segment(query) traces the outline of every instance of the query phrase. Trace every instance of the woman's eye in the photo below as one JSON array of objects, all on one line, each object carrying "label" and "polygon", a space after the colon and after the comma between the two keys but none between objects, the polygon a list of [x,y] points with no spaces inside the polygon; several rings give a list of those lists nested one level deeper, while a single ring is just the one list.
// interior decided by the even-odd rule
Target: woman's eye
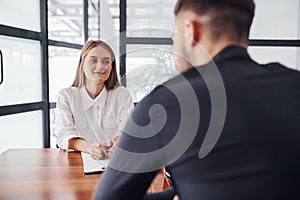
[{"label": "woman's eye", "polygon": [[97,63],[97,59],[90,59],[90,63]]},{"label": "woman's eye", "polygon": [[110,60],[104,60],[101,62],[105,65],[109,65],[110,64]]}]

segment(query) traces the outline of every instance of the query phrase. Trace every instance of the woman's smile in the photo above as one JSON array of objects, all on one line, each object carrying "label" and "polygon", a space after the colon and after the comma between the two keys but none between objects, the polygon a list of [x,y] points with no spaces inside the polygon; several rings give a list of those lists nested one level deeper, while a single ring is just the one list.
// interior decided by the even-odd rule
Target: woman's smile
[{"label": "woman's smile", "polygon": [[97,76],[103,76],[105,73],[106,72],[98,71],[94,71],[93,74]]}]

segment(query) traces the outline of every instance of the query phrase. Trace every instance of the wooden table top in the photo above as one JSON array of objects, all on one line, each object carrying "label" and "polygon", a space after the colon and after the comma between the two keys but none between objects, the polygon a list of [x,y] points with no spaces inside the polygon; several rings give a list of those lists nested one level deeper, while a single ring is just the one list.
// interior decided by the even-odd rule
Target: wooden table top
[{"label": "wooden table top", "polygon": [[[94,174],[84,175],[81,154],[78,152],[70,152],[68,153],[59,149],[10,149],[0,155],[0,199],[27,199],[52,199],[56,200],[61,199],[67,200],[76,199],[92,199],[96,187],[101,174]],[[162,174],[158,174],[158,175],[152,184],[153,191],[160,191],[164,187],[162,182],[163,178]]]}]

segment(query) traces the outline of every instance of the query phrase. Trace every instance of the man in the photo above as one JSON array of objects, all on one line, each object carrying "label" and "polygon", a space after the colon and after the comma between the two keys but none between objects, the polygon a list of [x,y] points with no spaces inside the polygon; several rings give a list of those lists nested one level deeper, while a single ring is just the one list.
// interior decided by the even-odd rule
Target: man
[{"label": "man", "polygon": [[[171,175],[175,190],[181,200],[200,199],[210,200],[263,199],[273,200],[292,199],[300,199],[299,187],[300,183],[300,73],[276,63],[260,65],[249,57],[247,50],[249,32],[254,14],[254,0],[179,0],[175,8],[174,36],[173,34],[175,61],[176,67],[181,74],[158,87],[140,102],[133,113],[114,153],[109,167],[102,177],[95,194],[95,199],[111,200],[122,199],[142,199],[157,170],[163,166]],[[168,195],[172,199],[174,195]]]}]

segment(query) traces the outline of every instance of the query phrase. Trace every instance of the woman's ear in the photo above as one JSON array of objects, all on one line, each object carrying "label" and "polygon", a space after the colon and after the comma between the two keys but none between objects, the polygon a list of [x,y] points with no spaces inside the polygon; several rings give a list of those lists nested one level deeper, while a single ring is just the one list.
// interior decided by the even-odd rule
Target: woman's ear
[{"label": "woman's ear", "polygon": [[184,27],[185,31],[185,36],[189,38],[190,39],[190,43],[192,47],[196,46],[200,41],[201,39],[202,31],[201,27],[199,23],[193,20],[186,20],[185,23]]}]

